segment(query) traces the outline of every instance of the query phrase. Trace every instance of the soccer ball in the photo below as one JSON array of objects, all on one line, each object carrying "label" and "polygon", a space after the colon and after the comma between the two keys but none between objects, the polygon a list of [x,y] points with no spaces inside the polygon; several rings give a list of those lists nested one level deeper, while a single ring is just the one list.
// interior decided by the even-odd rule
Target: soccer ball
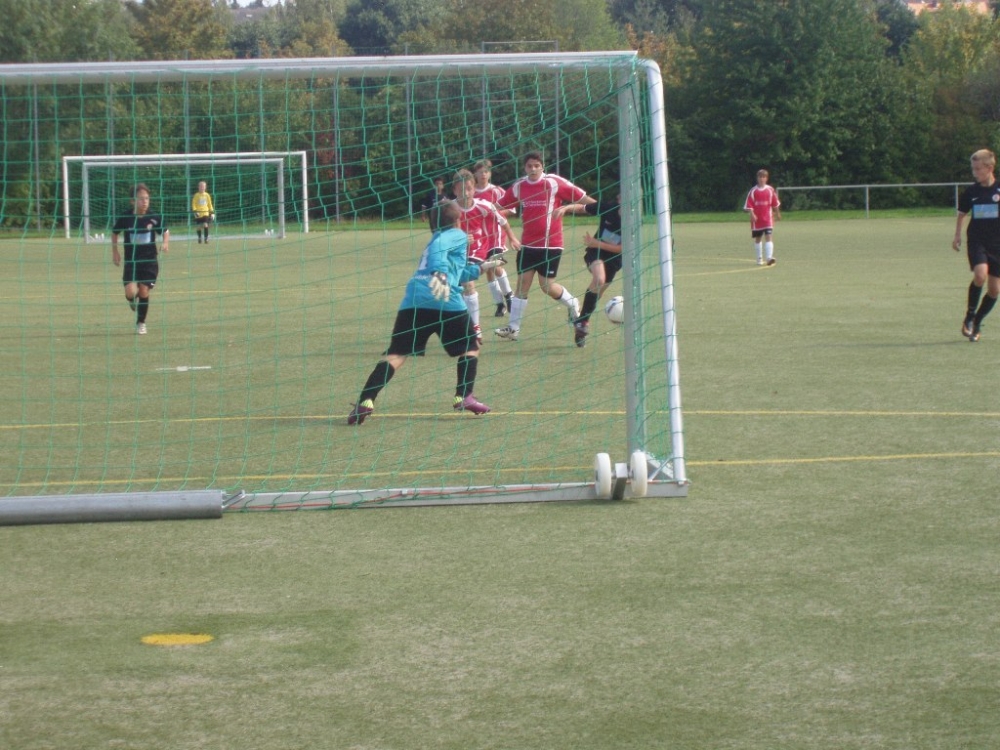
[{"label": "soccer ball", "polygon": [[606,303],[604,310],[606,316],[610,322],[616,325],[621,325],[624,321],[624,301],[622,296],[615,296]]}]

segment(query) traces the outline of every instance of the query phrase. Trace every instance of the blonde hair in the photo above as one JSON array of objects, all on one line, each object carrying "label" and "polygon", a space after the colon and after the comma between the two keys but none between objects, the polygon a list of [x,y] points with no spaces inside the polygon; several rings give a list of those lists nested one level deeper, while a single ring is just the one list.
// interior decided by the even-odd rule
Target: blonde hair
[{"label": "blonde hair", "polygon": [[991,168],[992,170],[996,165],[996,156],[991,150],[985,149],[980,149],[972,154],[970,160],[974,164],[982,164]]}]

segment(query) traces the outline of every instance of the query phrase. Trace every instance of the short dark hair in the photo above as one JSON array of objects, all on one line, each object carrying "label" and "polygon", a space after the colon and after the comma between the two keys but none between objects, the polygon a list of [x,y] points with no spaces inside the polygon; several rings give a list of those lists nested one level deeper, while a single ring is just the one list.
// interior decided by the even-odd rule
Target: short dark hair
[{"label": "short dark hair", "polygon": [[453,227],[457,224],[461,214],[460,210],[456,202],[451,200],[445,200],[436,204],[430,209],[429,222],[430,228],[432,232],[436,232],[442,229]]},{"label": "short dark hair", "polygon": [[540,162],[544,165],[545,161],[541,151],[531,151],[526,154],[522,160],[522,165],[531,160],[536,160]]}]

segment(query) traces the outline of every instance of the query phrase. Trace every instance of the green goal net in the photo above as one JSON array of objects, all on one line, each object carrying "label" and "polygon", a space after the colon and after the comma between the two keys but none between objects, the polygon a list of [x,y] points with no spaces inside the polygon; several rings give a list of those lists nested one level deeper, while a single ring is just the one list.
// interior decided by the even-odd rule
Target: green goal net
[{"label": "green goal net", "polygon": [[[663,98],[658,69],[628,52],[286,60],[0,65],[4,137],[0,143],[0,381],[0,495],[27,496],[222,490],[229,508],[250,510],[368,505],[528,501],[687,494],[674,305]],[[361,425],[348,426],[347,414],[387,344],[400,300],[430,235],[421,204],[436,178],[490,158],[494,183],[504,188],[521,176],[524,153],[544,152],[547,168],[604,200],[622,195],[623,268],[597,307],[586,347],[577,347],[563,307],[532,287],[519,342],[504,341],[492,332],[508,323],[482,281],[478,287],[483,335],[475,392],[493,411],[481,417],[452,410],[456,365],[433,337],[425,356],[411,358],[379,397],[376,412]],[[109,238],[138,181],[150,186],[150,211],[161,215],[171,237],[146,309],[146,335],[136,335],[136,315],[123,295],[122,268],[112,264]],[[583,262],[583,237],[598,227],[593,216],[568,217],[559,281],[581,301],[592,276]],[[208,243],[196,242],[189,201],[201,179],[215,198],[217,219]],[[602,313],[606,300],[625,297],[625,324],[614,324]]]}]

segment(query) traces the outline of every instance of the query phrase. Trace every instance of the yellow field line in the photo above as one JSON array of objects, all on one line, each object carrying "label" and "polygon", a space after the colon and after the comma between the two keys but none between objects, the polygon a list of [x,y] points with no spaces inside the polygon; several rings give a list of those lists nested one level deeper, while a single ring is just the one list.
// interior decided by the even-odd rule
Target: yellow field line
[{"label": "yellow field line", "polygon": [[[963,412],[863,410],[689,410],[684,412],[684,416],[741,416],[773,417],[796,416],[829,417],[889,417],[1000,418],[1000,412]],[[168,419],[127,419],[92,422],[39,423],[33,424],[0,424],[0,431],[11,431],[58,428],[78,428],[99,425],[135,425],[167,422],[173,424],[254,421],[302,421],[339,420],[347,415],[337,414],[278,415],[261,414],[257,415],[187,417]],[[524,417],[549,417],[584,416],[623,417],[626,412],[619,410],[607,411],[587,410],[511,411],[493,410],[491,419],[501,416]],[[434,417],[447,418],[467,418],[466,415],[438,412],[380,413],[377,418],[399,420]],[[667,411],[654,412],[652,416],[665,416]]]}]

